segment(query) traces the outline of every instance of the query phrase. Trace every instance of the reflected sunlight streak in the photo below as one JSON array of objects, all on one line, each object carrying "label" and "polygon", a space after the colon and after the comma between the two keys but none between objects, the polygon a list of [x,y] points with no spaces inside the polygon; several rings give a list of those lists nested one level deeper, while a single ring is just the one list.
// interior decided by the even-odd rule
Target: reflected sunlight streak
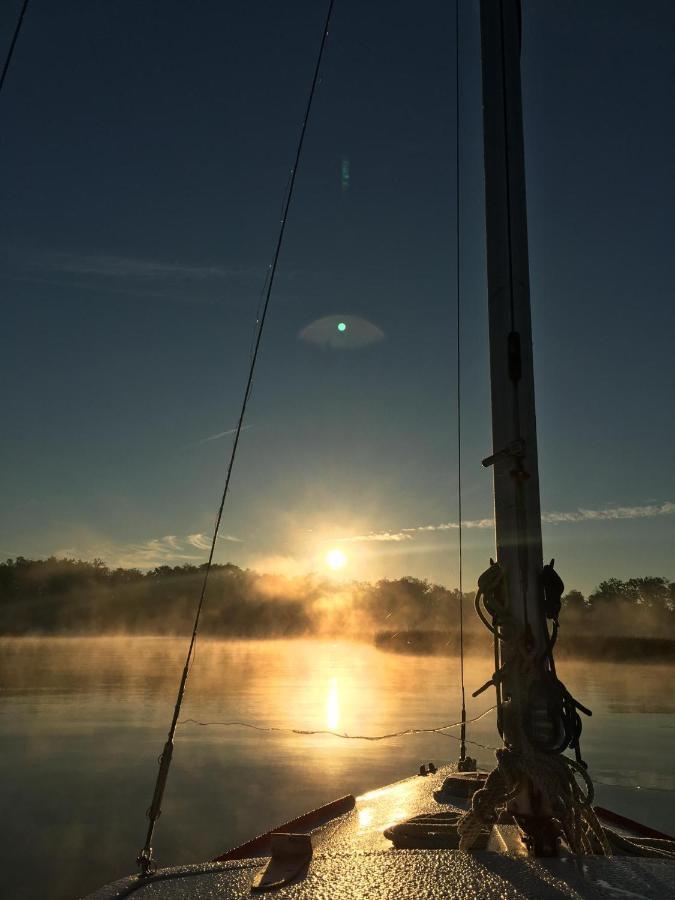
[{"label": "reflected sunlight streak", "polygon": [[328,729],[333,731],[337,730],[340,718],[339,697],[337,682],[337,678],[331,678],[326,704],[326,721]]}]

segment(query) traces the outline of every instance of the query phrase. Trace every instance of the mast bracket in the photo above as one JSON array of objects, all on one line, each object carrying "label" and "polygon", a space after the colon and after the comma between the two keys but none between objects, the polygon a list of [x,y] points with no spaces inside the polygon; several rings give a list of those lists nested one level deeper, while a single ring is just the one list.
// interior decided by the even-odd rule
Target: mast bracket
[{"label": "mast bracket", "polygon": [[525,442],[522,438],[518,438],[512,441],[505,447],[482,460],[482,466],[486,468],[490,467],[499,459],[506,457],[510,457],[514,459],[522,459],[525,455],[526,446]]}]

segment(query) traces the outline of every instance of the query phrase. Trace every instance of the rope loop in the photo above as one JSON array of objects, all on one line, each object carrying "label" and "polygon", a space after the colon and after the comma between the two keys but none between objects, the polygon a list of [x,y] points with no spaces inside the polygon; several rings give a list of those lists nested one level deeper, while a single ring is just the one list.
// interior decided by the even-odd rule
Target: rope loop
[{"label": "rope loop", "polygon": [[[483,832],[493,825],[519,795],[526,791],[538,809],[546,810],[545,818],[553,821],[553,834],[557,830],[572,852],[611,854],[611,848],[592,808],[594,789],[579,750],[581,723],[579,712],[590,715],[590,711],[574,698],[556,676],[552,650],[557,636],[560,599],[565,586],[550,562],[542,573],[546,617],[554,622],[552,637],[547,633],[544,653],[537,653],[529,626],[512,613],[504,570],[491,559],[490,566],[479,578],[475,604],[478,615],[495,638],[495,670],[491,679],[475,692],[475,697],[492,684],[496,688],[499,732],[507,735],[507,745],[496,752],[497,767],[490,772],[483,788],[474,794],[471,807],[458,823],[461,850],[470,850]],[[523,686],[522,694],[514,699],[506,693],[510,677],[517,677]],[[575,761],[562,754],[567,748],[575,749]]]},{"label": "rope loop", "polygon": [[[484,787],[473,795],[471,807],[458,822],[459,850],[467,851],[471,849],[480,835],[498,821],[501,815],[507,812],[508,804],[528,786],[535,790],[552,811],[562,836],[572,852],[586,855],[591,854],[612,855],[611,845],[592,807],[594,793],[592,783],[585,769],[573,760],[564,756],[553,756],[540,753],[530,747],[525,753],[508,747],[496,751],[497,766],[489,774]],[[577,780],[579,775],[584,787]]]}]

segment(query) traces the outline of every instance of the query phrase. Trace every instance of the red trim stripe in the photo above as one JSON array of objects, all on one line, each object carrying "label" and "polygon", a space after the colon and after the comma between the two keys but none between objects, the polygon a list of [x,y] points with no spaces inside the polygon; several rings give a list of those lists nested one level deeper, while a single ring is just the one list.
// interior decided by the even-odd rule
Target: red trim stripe
[{"label": "red trim stripe", "polygon": [[347,795],[309,812],[224,853],[213,860],[215,862],[243,859],[269,855],[269,842],[271,833],[292,833],[298,831],[309,831],[353,809],[356,801],[354,795]]},{"label": "red trim stripe", "polygon": [[597,816],[601,819],[633,832],[637,835],[647,837],[651,837],[675,841],[672,836],[639,823],[631,819],[599,806],[595,806],[594,809]]}]

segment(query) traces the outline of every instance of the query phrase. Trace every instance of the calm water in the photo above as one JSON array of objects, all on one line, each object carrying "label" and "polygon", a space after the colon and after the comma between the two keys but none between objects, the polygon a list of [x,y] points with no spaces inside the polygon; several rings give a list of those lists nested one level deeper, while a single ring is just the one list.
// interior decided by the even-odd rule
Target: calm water
[{"label": "calm water", "polygon": [[[0,755],[2,896],[17,898],[74,898],[134,869],[135,856],[144,839],[148,807],[185,650],[185,641],[148,638],[65,639],[0,639]],[[416,772],[421,762],[456,760],[456,740],[432,734],[372,743],[317,736],[260,733],[240,728],[185,726],[181,726],[154,850],[161,864],[202,860],[341,794],[360,792]],[[458,664],[452,659],[388,655],[365,644],[297,640],[268,642],[199,642],[183,715],[207,721],[237,719],[262,724],[374,734],[412,727],[434,727],[458,719]],[[584,752],[598,785],[598,801],[672,833],[675,816],[675,702],[671,690],[673,669],[668,667],[562,663],[562,676],[573,693],[594,710],[593,718],[584,722]],[[490,660],[470,659],[466,668],[468,691],[483,683],[491,672]],[[497,745],[492,714],[469,728],[470,737],[484,745]],[[469,706],[470,717],[492,705],[487,693]],[[479,763],[492,767],[492,751],[475,748]]]}]

